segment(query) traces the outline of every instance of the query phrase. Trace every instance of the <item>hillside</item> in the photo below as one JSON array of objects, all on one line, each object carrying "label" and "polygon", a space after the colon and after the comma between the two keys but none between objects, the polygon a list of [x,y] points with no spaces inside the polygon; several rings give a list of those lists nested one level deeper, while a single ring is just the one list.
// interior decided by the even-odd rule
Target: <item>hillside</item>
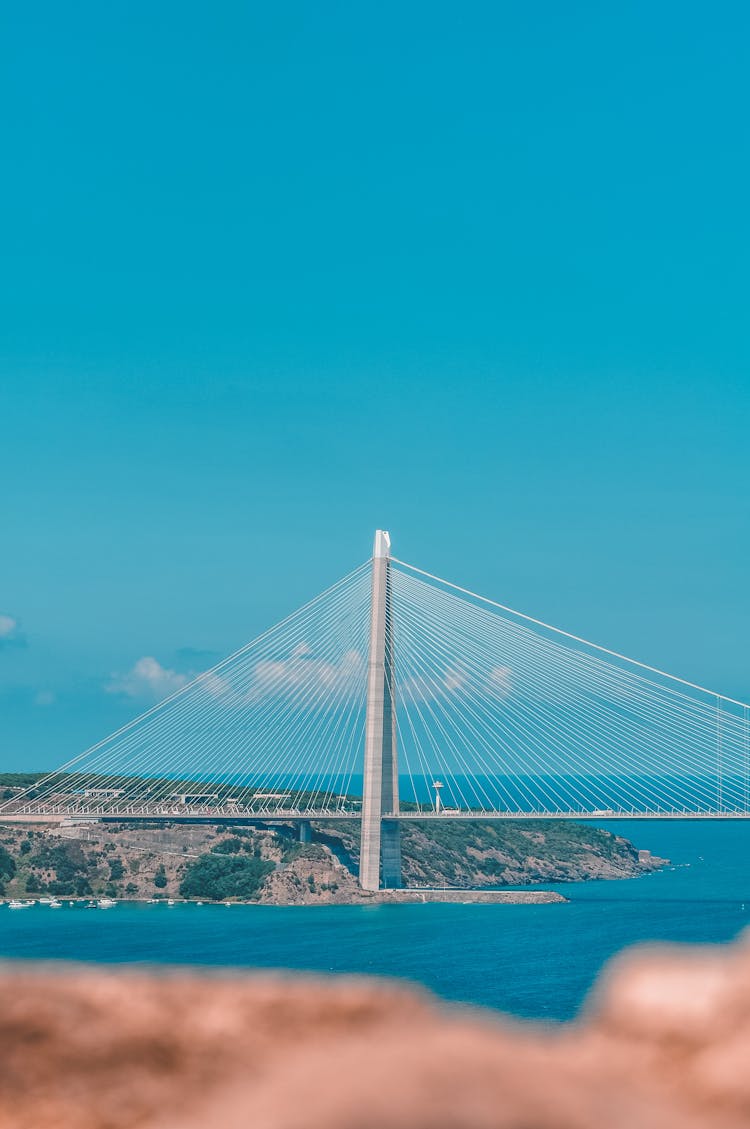
[{"label": "hillside", "polygon": [[[348,902],[371,899],[356,883],[359,844],[357,822],[321,825],[310,844],[298,844],[292,827],[219,827],[203,825],[140,825],[92,824],[66,828],[5,826],[0,831],[0,894],[6,898],[50,896],[65,898],[109,897],[142,900],[183,897],[209,901],[232,899],[277,904]],[[403,825],[403,874],[405,886],[474,889],[598,878],[631,878],[660,866],[663,861],[642,856],[628,840],[590,826],[570,822],[532,821],[487,824],[426,822]]]}]

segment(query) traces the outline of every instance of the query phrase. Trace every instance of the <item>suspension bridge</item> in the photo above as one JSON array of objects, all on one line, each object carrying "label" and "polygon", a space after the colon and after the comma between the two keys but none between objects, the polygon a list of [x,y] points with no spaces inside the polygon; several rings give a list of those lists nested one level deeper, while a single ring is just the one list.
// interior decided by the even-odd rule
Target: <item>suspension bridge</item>
[{"label": "suspension bridge", "polygon": [[441,579],[392,556],[388,533],[376,532],[373,557],[291,615],[94,746],[0,804],[0,821],[125,821],[294,822],[306,839],[312,821],[360,821],[360,883],[366,889],[400,885],[400,827],[404,820],[571,819],[744,819],[750,817],[750,706],[596,644]]}]

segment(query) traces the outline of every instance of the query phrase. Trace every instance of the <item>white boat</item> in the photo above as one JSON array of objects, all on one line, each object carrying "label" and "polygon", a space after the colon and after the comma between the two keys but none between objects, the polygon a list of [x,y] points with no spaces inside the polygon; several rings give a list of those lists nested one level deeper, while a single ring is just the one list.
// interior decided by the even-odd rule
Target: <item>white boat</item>
[{"label": "white boat", "polygon": [[173,899],[168,899],[167,901],[167,905],[169,906],[173,906],[175,903]]},{"label": "white boat", "polygon": [[34,903],[30,902],[24,902],[19,900],[11,899],[8,904],[10,909],[18,909],[27,908]]},{"label": "white boat", "polygon": [[108,909],[116,905],[116,901],[108,897],[104,897],[97,900],[98,908]]},{"label": "white boat", "polygon": [[56,899],[52,899],[47,903],[50,908],[55,909],[62,908],[62,902]]}]

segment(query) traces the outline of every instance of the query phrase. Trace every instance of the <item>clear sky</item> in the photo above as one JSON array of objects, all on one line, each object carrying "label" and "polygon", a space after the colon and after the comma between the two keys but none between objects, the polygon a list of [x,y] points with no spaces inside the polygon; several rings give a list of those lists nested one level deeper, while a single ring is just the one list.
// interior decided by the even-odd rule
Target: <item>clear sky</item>
[{"label": "clear sky", "polygon": [[750,694],[748,234],[749,17],[745,4],[633,3],[208,4],[168,3],[7,4],[0,16],[2,274],[0,278],[0,770],[51,766],[106,734],[175,682],[257,634],[368,556],[375,527],[390,528],[397,556],[564,627],[746,700]]}]

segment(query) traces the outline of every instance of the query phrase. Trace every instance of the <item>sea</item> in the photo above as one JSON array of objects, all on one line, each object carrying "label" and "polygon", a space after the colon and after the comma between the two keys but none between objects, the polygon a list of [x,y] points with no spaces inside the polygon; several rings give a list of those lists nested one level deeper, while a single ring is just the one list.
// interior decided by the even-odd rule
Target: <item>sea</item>
[{"label": "sea", "polygon": [[645,942],[712,944],[733,941],[750,925],[750,821],[596,821],[596,825],[626,836],[638,846],[671,860],[666,869],[634,879],[544,885],[569,899],[565,904],[531,905],[448,904],[294,907],[119,903],[110,909],[87,909],[81,905],[52,909],[44,904],[17,911],[0,905],[0,956],[4,958],[142,965],[172,964],[387,977],[419,985],[442,998],[538,1020],[565,1021],[577,1015],[602,967],[623,948]]}]

